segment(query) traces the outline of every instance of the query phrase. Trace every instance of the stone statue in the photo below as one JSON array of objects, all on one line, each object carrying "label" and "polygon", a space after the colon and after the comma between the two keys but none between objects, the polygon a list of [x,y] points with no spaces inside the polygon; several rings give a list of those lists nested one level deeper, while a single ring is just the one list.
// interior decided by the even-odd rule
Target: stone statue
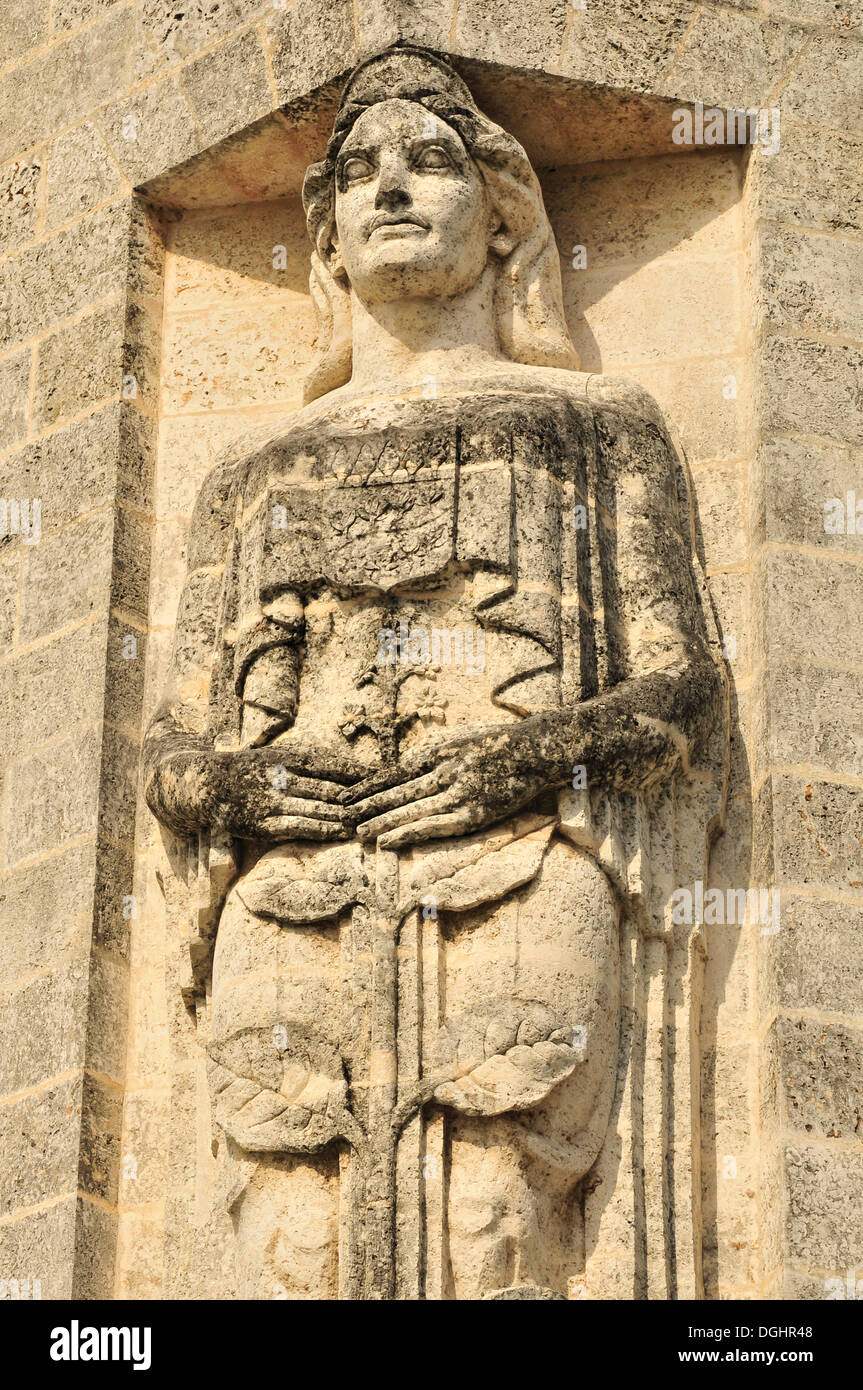
[{"label": "stone statue", "polygon": [[535,173],[519,143],[480,112],[463,80],[438,56],[401,44],[359,66],[346,85],[324,160],[307,170],[303,194],[312,246],[311,291],[321,318],[319,359],[307,381],[306,403],[279,437],[234,450],[206,479],[190,528],[187,579],[177,622],[172,685],[146,737],[145,798],[163,825],[191,847],[191,998],[205,1001],[209,1082],[215,1140],[236,1237],[238,1297],[520,1299],[607,1296],[617,1275],[589,1277],[588,1262],[623,1269],[623,1295],[666,1296],[697,1285],[672,1268],[686,1242],[670,1227],[677,1152],[698,1137],[668,1117],[687,1101],[674,1077],[691,1076],[692,1005],[673,1033],[683,987],[695,998],[693,929],[678,942],[664,909],[687,844],[700,864],[718,815],[724,688],[703,584],[693,560],[685,475],[653,400],[631,382],[580,373],[563,315],[559,258]]}]

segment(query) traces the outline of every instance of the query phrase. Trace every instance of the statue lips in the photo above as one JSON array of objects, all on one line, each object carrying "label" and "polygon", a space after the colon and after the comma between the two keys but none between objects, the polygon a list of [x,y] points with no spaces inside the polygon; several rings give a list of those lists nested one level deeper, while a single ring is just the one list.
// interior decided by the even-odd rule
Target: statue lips
[{"label": "statue lips", "polygon": [[415,229],[422,231],[430,231],[429,223],[413,214],[401,214],[379,213],[372,220],[369,228],[368,239],[378,232],[388,239],[392,236],[404,235]]}]

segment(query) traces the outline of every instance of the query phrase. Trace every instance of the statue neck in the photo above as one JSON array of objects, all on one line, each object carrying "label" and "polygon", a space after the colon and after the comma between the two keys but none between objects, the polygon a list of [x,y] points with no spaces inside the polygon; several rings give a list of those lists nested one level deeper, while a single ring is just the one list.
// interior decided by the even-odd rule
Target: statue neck
[{"label": "statue neck", "polygon": [[445,377],[469,374],[492,363],[505,360],[497,340],[493,307],[495,272],[489,265],[476,285],[462,295],[449,299],[413,298],[371,305],[362,303],[352,290],[353,366],[352,385],[362,388],[379,386],[389,381],[412,382],[438,376]]}]

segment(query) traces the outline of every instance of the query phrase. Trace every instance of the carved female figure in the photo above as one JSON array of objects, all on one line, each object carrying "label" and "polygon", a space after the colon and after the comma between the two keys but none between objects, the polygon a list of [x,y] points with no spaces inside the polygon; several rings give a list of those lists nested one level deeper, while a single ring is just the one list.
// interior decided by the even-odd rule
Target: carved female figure
[{"label": "carved female figure", "polygon": [[302,408],[284,434],[215,467],[194,510],[172,685],[147,737],[147,803],[172,832],[231,848],[212,960],[209,1062],[213,1115],[235,1225],[240,1296],[458,1298],[563,1297],[583,1266],[582,1186],[603,1145],[616,1093],[621,1030],[621,895],[580,828],[573,791],[601,798],[664,787],[701,749],[717,716],[720,688],[692,568],[674,453],[652,400],[626,381],[580,374],[562,314],[559,260],[534,171],[519,144],[480,113],[462,79],[435,55],[400,46],[359,67],[346,85],[325,160],[307,171],[303,198],[313,245],[311,289],[321,314],[321,352]]}]

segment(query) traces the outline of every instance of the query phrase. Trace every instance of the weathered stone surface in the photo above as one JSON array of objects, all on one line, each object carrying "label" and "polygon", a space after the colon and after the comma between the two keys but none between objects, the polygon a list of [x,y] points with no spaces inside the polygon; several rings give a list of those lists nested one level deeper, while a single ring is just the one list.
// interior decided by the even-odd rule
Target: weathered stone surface
[{"label": "weathered stone surface", "polygon": [[83,223],[57,233],[54,237],[26,249],[17,257],[0,264],[0,344],[4,350],[35,335],[93,303],[104,299],[122,289],[127,253],[126,241],[129,223],[128,207],[121,202],[95,213]]},{"label": "weathered stone surface", "polygon": [[59,135],[48,148],[46,177],[46,231],[55,228],[118,196],[124,190],[125,182],[95,124],[91,120]]},{"label": "weathered stone surface", "polygon": [[191,118],[192,114],[179,82],[172,78],[166,78],[158,84],[145,88],[142,92],[115,102],[100,113],[101,125],[114,157],[123,173],[133,185],[140,184],[155,174],[182,162],[200,148],[200,140]]},{"label": "weathered stone surface", "polygon": [[23,350],[8,357],[0,363],[0,449],[11,449],[26,437],[29,414],[29,395],[32,354],[30,350]]},{"label": "weathered stone surface", "polygon": [[[573,8],[560,61],[560,70],[568,76],[613,87],[622,86],[641,91],[658,91],[658,79],[671,61],[691,19],[689,7],[674,0],[651,0],[651,4],[632,0],[617,5],[611,0],[600,0],[581,9]],[[521,61],[514,47],[508,55],[509,61]],[[543,68],[549,65],[549,55],[539,55]]]},{"label": "weathered stone surface", "polygon": [[770,729],[770,753],[776,762],[788,765],[809,764],[817,768],[829,769],[842,778],[863,778],[863,672],[815,666],[776,658],[769,679]]},{"label": "weathered stone surface", "polygon": [[285,11],[271,9],[266,20],[267,38],[275,80],[281,102],[288,102],[344,72],[350,67],[355,56],[352,8],[348,0],[334,0],[326,5],[294,6]]},{"label": "weathered stone surface", "polygon": [[3,54],[3,67],[10,65],[41,45],[48,39],[50,0],[7,0],[0,18],[0,50]]},{"label": "weathered stone surface", "polygon": [[732,15],[705,5],[698,12],[670,74],[663,80],[666,95],[688,102],[701,101],[704,105],[735,109],[764,106],[769,93],[803,43],[805,35],[791,26],[766,22],[759,17],[744,14]]},{"label": "weathered stone surface", "polygon": [[819,435],[860,445],[863,441],[863,418],[859,406],[861,376],[863,372],[863,349],[854,345],[836,345],[802,339],[771,336],[766,340],[763,351],[762,398],[767,425],[780,431]]},{"label": "weathered stone surface", "polygon": [[863,230],[863,140],[859,135],[814,127],[788,121],[782,127],[780,149],[772,156],[756,150],[753,155],[759,208],[764,216],[775,221],[857,235]]},{"label": "weathered stone surface", "polygon": [[863,1237],[863,1217],[855,1194],[863,1177],[863,1155],[846,1149],[798,1145],[786,1149],[786,1166],[788,1185],[787,1233],[790,1244],[798,1259],[827,1270],[844,1271],[857,1265]]},{"label": "weathered stone surface", "polygon": [[776,870],[779,880],[792,886],[803,885],[857,895],[863,886],[863,843],[860,836],[860,819],[863,806],[863,788],[784,775],[774,778],[773,800],[775,827]]},{"label": "weathered stone surface", "polygon": [[780,1018],[777,1022],[777,1040],[782,1053],[785,1118],[788,1129],[802,1131],[816,1137],[854,1141],[859,1135],[863,1119],[861,1112],[861,1096],[863,1092],[863,1031],[839,1024],[817,1023],[810,1019]]},{"label": "weathered stone surface", "polygon": [[38,50],[36,56],[0,77],[0,110],[3,114],[3,125],[0,137],[0,160],[4,161],[21,151],[30,149],[55,131],[75,123],[102,102],[110,100],[116,91],[124,89],[131,75],[131,57],[134,47],[134,15],[126,6],[108,12],[103,21],[71,35],[63,43]]},{"label": "weathered stone surface", "polygon": [[781,438],[764,441],[753,475],[750,497],[753,537],[759,544],[768,541],[863,556],[863,530],[858,534],[858,513],[859,481],[863,455],[860,449],[820,439]]},{"label": "weathered stone surface", "polygon": [[28,642],[100,612],[107,607],[112,566],[111,550],[114,522],[109,512],[103,510],[52,535],[44,535],[39,544],[27,548],[22,586],[21,641]]},{"label": "weathered stone surface", "polygon": [[818,901],[809,896],[799,896],[790,891],[783,891],[779,987],[783,1004],[790,1008],[819,1010],[829,1014],[858,1015],[860,996],[859,980],[863,962],[859,929],[861,906],[855,899]]},{"label": "weathered stone surface", "polygon": [[37,224],[39,183],[42,176],[42,163],[40,157],[32,156],[30,158],[13,160],[0,168],[0,253],[4,254],[33,238]]},{"label": "weathered stone surface", "polygon": [[782,109],[795,119],[823,126],[832,126],[843,133],[863,131],[863,49],[857,37],[819,35],[813,38],[797,65],[794,73],[782,92]]},{"label": "weathered stone surface", "polygon": [[91,730],[75,738],[61,742],[42,752],[27,756],[26,750],[19,750],[19,759],[11,765],[8,776],[13,802],[7,825],[6,862],[10,866],[25,858],[63,846],[65,842],[92,830],[99,797],[98,755],[100,744],[99,734]]},{"label": "weathered stone surface", "polygon": [[37,429],[42,430],[118,394],[121,388],[123,373],[122,350],[124,326],[124,304],[119,300],[111,303],[43,340],[39,343],[34,404],[34,421]]},{"label": "weathered stone surface", "polygon": [[[191,101],[198,123],[208,142],[215,142],[271,110],[273,99],[266,71],[265,57],[257,33],[250,30],[191,63],[183,70],[182,83]],[[225,100],[225,93],[237,71],[243,73],[243,83],[237,99],[229,104]]]},{"label": "weathered stone surface", "polygon": [[4,927],[4,948],[0,978],[4,989],[90,941],[92,892],[95,873],[95,845],[82,844],[5,875],[0,889]]}]

